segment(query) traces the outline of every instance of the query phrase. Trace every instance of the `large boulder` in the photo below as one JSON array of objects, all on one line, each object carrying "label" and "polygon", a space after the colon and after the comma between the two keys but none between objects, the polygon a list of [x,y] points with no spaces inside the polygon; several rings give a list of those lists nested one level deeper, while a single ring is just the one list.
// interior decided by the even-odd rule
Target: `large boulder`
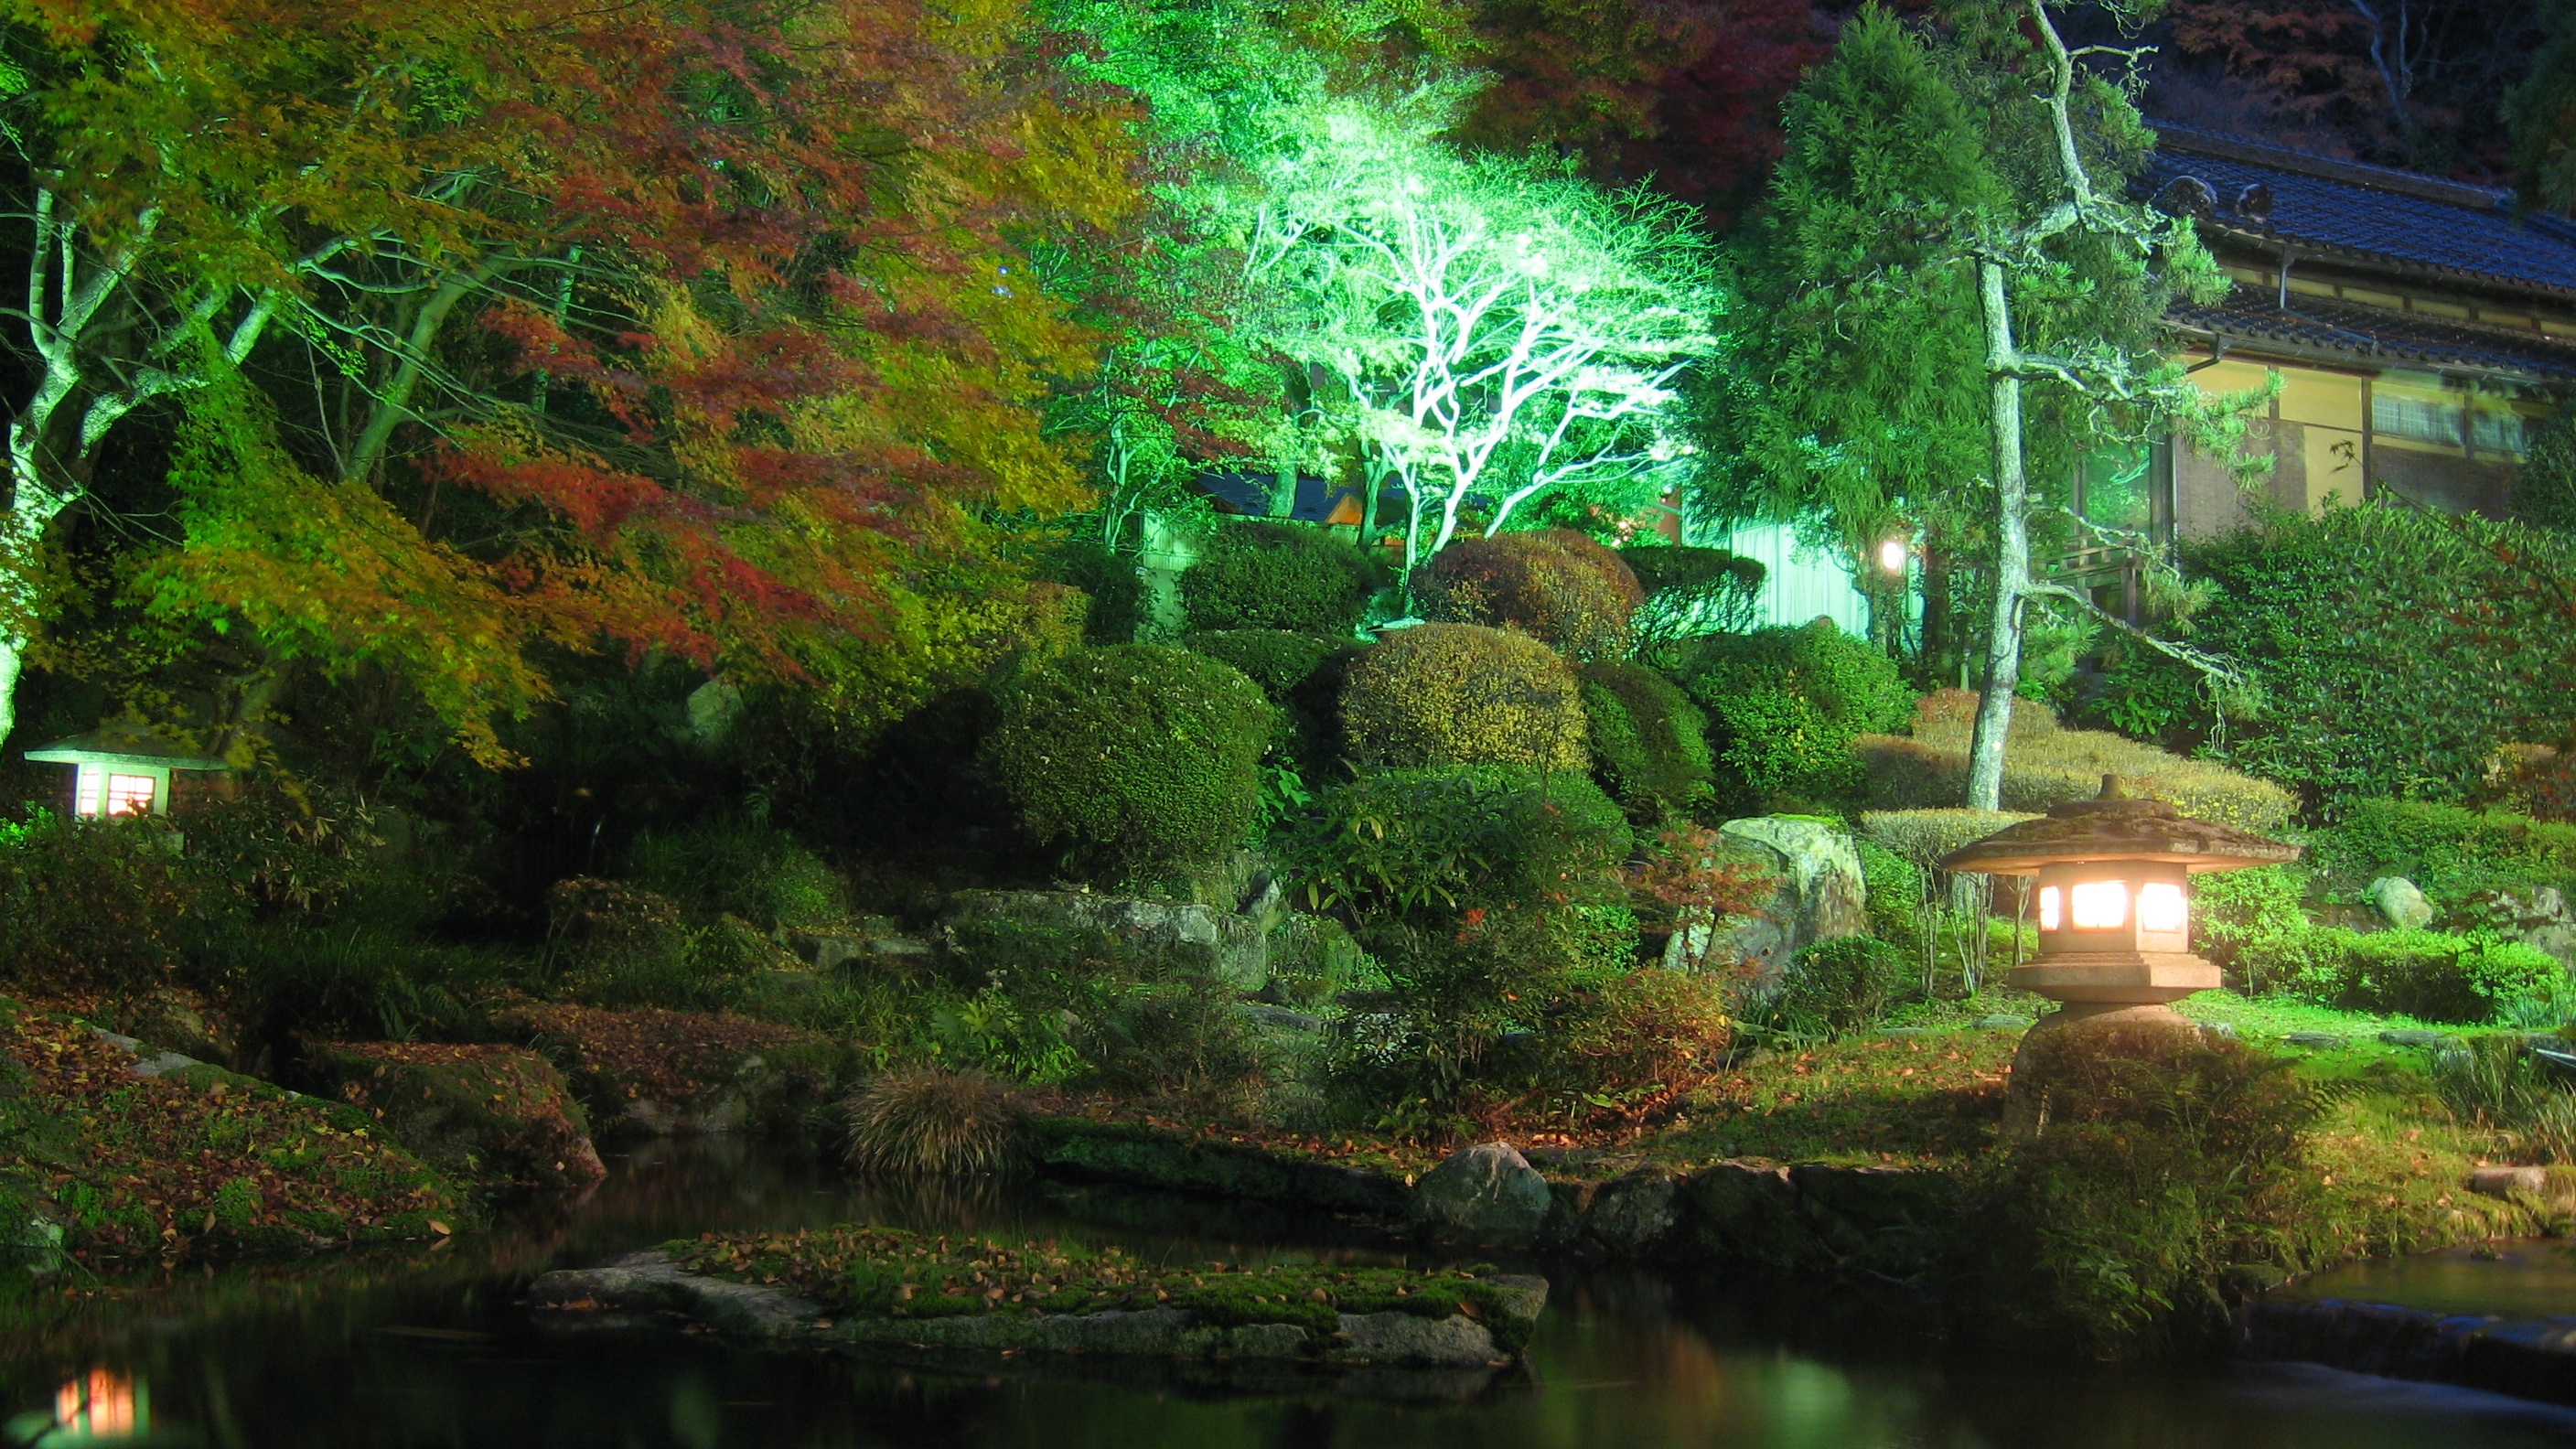
[{"label": "large boulder", "polygon": [[2435,916],[2435,909],[2415,882],[2401,876],[2375,878],[2366,889],[2365,894],[2385,924],[2398,929],[2415,930],[2429,927]]},{"label": "large boulder", "polygon": [[601,1181],[606,1174],[591,1140],[586,1116],[565,1078],[551,1063],[530,1052],[506,1047],[357,1041],[319,1046],[309,1054],[308,1066],[347,1102],[369,1112],[388,1136],[427,1163],[453,1175],[543,1191],[579,1190]]},{"label": "large boulder", "polygon": [[1534,1240],[1548,1221],[1553,1199],[1547,1180],[1514,1148],[1499,1142],[1466,1148],[1452,1155],[1422,1177],[1414,1189],[1413,1212],[1416,1220],[1436,1234],[1489,1242],[1524,1242]]},{"label": "large boulder", "polygon": [[1128,957],[1145,969],[1206,976],[1227,988],[1247,994],[1260,991],[1269,979],[1268,939],[1261,919],[1195,902],[1150,900],[1075,892],[973,890],[951,895],[942,919],[941,938],[951,954],[971,967],[994,967],[1029,961],[1061,962],[1106,954]]},{"label": "large boulder", "polygon": [[613,1010],[562,1003],[523,1003],[495,1018],[561,1066],[590,1109],[601,1139],[796,1130],[810,1111],[832,1101],[857,1072],[855,1052],[813,1032],[737,1016],[652,1009]]},{"label": "large boulder", "polygon": [[1829,822],[1793,816],[1765,816],[1728,821],[1720,830],[1725,842],[1762,858],[1780,881],[1773,900],[1749,917],[1720,926],[1714,956],[1751,963],[1748,991],[1759,996],[1773,988],[1792,957],[1815,942],[1863,934],[1869,929],[1863,871],[1853,836]]}]

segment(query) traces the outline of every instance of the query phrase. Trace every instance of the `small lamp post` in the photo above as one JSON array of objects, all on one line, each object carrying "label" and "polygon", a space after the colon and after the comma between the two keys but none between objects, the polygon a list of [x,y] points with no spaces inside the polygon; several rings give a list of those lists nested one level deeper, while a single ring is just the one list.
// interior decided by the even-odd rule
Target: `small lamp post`
[{"label": "small lamp post", "polygon": [[2105,775],[2099,799],[2056,805],[2042,818],[2014,825],[1952,852],[1940,861],[1947,870],[2037,877],[2038,953],[2008,974],[2010,984],[2061,1003],[2042,1025],[2061,1026],[2115,1012],[2127,1021],[2161,1018],[2179,1022],[2168,1003],[2221,984],[2220,968],[2190,951],[2190,875],[2295,861],[2301,848],[2182,815],[2168,802],[2127,797],[2117,776]]},{"label": "small lamp post", "polygon": [[222,773],[229,767],[224,762],[134,726],[114,724],[25,752],[28,761],[74,765],[73,813],[76,818],[168,814],[174,775],[183,772]]}]

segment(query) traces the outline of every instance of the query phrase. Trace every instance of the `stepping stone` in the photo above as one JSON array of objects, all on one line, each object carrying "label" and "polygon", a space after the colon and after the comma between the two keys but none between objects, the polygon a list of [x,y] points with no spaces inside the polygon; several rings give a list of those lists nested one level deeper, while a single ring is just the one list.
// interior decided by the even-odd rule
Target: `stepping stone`
[{"label": "stepping stone", "polygon": [[2034,1024],[2032,1018],[2004,1013],[1997,1013],[1980,1017],[1971,1023],[1972,1029],[1983,1030],[2026,1030]]},{"label": "stepping stone", "polygon": [[2392,1046],[2425,1048],[2436,1047],[2452,1043],[2454,1039],[2450,1033],[2426,1029],[2400,1029],[2380,1032],[2378,1038],[2381,1042]]},{"label": "stepping stone", "polygon": [[2349,1039],[2340,1035],[2312,1032],[2295,1032],[2286,1034],[2280,1039],[2287,1045],[2320,1050],[2338,1048],[2346,1044]]}]

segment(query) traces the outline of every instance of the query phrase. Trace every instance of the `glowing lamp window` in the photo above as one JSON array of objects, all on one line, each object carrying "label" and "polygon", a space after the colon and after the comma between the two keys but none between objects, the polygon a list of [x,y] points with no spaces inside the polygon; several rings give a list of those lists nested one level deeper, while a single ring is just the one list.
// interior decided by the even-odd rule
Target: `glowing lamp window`
[{"label": "glowing lamp window", "polygon": [[155,786],[154,777],[147,775],[112,774],[107,777],[103,813],[110,816],[148,814],[152,812]]},{"label": "glowing lamp window", "polygon": [[2053,931],[2060,929],[2063,922],[2062,893],[2059,887],[2052,885],[2041,888],[2038,898],[2038,913],[2040,930]]},{"label": "glowing lamp window", "polygon": [[2141,887],[2138,897],[2138,921],[2142,931],[2171,933],[2183,930],[2187,919],[2186,899],[2182,886],[2169,882],[2150,882]]},{"label": "glowing lamp window", "polygon": [[2071,890],[2071,922],[2077,929],[2115,929],[2125,924],[2127,916],[2128,890],[2125,881],[2098,881],[2076,883]]},{"label": "glowing lamp window", "polygon": [[1891,573],[1904,573],[1908,568],[1909,551],[1907,543],[1904,539],[1889,539],[1882,542],[1880,549],[1880,563],[1883,569]]}]

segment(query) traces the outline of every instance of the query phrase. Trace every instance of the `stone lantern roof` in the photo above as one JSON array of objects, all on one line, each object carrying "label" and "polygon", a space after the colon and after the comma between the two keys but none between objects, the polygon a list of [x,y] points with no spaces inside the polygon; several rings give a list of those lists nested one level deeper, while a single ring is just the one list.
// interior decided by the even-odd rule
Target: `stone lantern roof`
[{"label": "stone lantern roof", "polygon": [[2117,776],[2106,774],[2100,798],[2056,805],[2043,817],[2013,825],[1950,853],[1939,862],[1945,870],[1988,874],[2033,875],[2045,867],[2095,861],[2145,861],[2182,865],[2191,874],[2226,871],[2297,860],[2302,848],[2218,824],[2182,816],[2172,804],[2158,800],[2128,798]]},{"label": "stone lantern roof", "polygon": [[24,758],[32,762],[132,767],[204,772],[223,772],[229,768],[225,761],[181,742],[128,722],[112,722],[88,733],[60,740],[25,752]]}]

